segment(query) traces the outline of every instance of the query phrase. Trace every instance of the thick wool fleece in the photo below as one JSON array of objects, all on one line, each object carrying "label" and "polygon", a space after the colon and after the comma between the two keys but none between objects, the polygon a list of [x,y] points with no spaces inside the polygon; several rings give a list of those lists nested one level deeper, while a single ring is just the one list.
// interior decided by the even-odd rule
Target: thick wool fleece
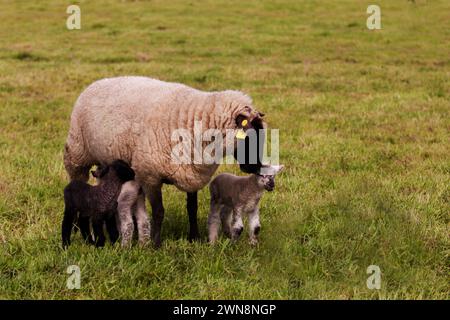
[{"label": "thick wool fleece", "polygon": [[171,162],[171,150],[179,142],[171,142],[172,131],[181,128],[191,130],[193,136],[194,121],[202,121],[203,131],[212,128],[221,130],[225,136],[225,129],[237,129],[235,118],[241,113],[250,119],[256,117],[258,113],[252,105],[252,100],[246,95],[237,91],[203,92],[178,83],[170,83],[144,77],[118,77],[100,80],[90,85],[79,97],[72,112],[70,129],[65,149],[64,162],[71,179],[87,180],[88,168],[94,164],[110,163],[115,159],[121,159],[129,163],[136,173],[136,180],[146,189],[158,188],[163,181],[169,181],[181,190],[188,192],[195,192],[206,185],[217,168],[218,164],[176,164]]}]

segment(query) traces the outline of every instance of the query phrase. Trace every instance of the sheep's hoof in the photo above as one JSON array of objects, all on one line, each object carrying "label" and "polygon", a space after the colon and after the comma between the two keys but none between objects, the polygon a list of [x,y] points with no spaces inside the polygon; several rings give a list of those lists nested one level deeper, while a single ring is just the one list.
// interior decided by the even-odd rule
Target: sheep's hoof
[{"label": "sheep's hoof", "polygon": [[249,241],[250,245],[252,246],[256,246],[260,243],[259,242],[257,238],[251,238]]}]

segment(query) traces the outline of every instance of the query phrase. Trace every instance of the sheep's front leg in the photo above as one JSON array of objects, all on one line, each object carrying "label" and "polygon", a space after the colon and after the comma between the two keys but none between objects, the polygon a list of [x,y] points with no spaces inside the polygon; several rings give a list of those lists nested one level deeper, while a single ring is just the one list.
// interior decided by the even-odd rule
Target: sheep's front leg
[{"label": "sheep's front leg", "polygon": [[161,186],[153,188],[146,188],[144,191],[148,197],[152,208],[152,219],[151,234],[155,247],[158,248],[161,246],[161,232],[162,224],[164,217],[164,210],[162,198]]},{"label": "sheep's front leg", "polygon": [[149,241],[151,232],[150,225],[148,217],[145,206],[145,196],[143,192],[141,191],[138,197],[136,207],[136,214],[135,214],[137,225],[138,230],[139,244],[144,245]]},{"label": "sheep's front leg", "polygon": [[234,208],[233,211],[231,226],[231,237],[233,241],[237,240],[241,234],[243,230],[242,211],[240,208]]},{"label": "sheep's front leg", "polygon": [[220,226],[221,219],[220,214],[220,205],[216,204],[215,202],[211,201],[210,208],[210,212],[208,218],[208,239],[211,244],[213,244],[217,239]]},{"label": "sheep's front leg", "polygon": [[256,208],[253,212],[249,213],[248,220],[249,218],[249,224],[250,244],[254,245],[258,244],[258,237],[260,230],[261,226],[260,225],[259,212],[259,208]]},{"label": "sheep's front leg", "polygon": [[194,240],[199,238],[199,234],[197,220],[198,201],[197,196],[197,192],[187,192],[187,208],[189,219],[189,241],[194,241]]}]

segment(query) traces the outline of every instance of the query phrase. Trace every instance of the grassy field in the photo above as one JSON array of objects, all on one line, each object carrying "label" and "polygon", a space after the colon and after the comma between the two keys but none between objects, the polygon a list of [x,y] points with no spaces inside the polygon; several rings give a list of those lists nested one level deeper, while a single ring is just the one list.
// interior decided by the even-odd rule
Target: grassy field
[{"label": "grassy field", "polygon": [[[0,299],[186,299],[190,298],[213,299],[449,299],[450,153],[450,2],[445,0],[381,1],[382,30],[370,31],[366,28],[366,8],[372,1],[94,1],[7,1],[0,4]],[[251,94],[257,107],[266,113],[270,127],[280,129],[280,161],[287,166],[274,192],[264,196],[261,205],[262,233],[259,248],[251,248],[244,237],[235,245],[223,239],[213,248],[205,242],[209,195],[206,189],[199,193],[199,220],[203,241],[191,244],[186,240],[188,227],[184,194],[171,187],[163,187],[166,214],[163,226],[163,247],[159,250],[135,247],[127,251],[112,245],[99,250],[82,244],[79,233],[67,252],[60,249],[60,226],[63,208],[62,191],[68,180],[61,160],[72,107],[82,89],[95,80],[116,75],[144,75],[184,83],[203,90],[239,89]],[[81,30],[66,30],[66,6],[77,2],[81,8]],[[73,263],[81,267],[81,290],[66,289],[66,268]],[[373,264],[382,268],[381,290],[368,290],[366,268]],[[222,166],[219,171],[238,172],[236,166]]]}]

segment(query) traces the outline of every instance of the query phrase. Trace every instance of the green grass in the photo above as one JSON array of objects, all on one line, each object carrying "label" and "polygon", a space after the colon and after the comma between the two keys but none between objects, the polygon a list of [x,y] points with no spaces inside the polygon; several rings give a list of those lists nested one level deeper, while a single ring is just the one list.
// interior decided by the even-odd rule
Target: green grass
[{"label": "green grass", "polygon": [[[366,30],[366,8],[372,1],[151,1],[76,1],[82,8],[82,30],[68,31],[65,27],[67,6],[74,1],[10,1],[0,3],[0,299],[101,299],[118,298],[141,299],[181,298],[228,299],[449,299],[450,127],[450,15],[450,4],[447,0],[423,1],[381,1],[382,31]],[[280,160],[287,168],[277,181],[276,192],[264,195],[261,206],[262,231],[260,247],[251,249],[244,236],[236,245],[223,239],[213,248],[204,241],[192,244],[186,241],[188,227],[184,194],[169,186],[163,190],[166,213],[163,229],[163,247],[159,250],[136,247],[126,251],[117,246],[97,249],[82,244],[78,233],[68,251],[60,250],[60,226],[63,208],[62,191],[68,180],[61,160],[72,106],[83,88],[99,78],[119,75],[144,75],[184,83],[203,90],[239,89],[251,94],[258,108],[266,113],[270,127],[280,129]],[[66,290],[66,268],[73,263],[81,266],[81,290]],[[368,290],[366,268],[373,263],[382,270],[382,290]],[[199,193],[199,223],[205,240],[209,196],[206,189]],[[219,171],[237,171],[235,166],[222,166]]]}]

